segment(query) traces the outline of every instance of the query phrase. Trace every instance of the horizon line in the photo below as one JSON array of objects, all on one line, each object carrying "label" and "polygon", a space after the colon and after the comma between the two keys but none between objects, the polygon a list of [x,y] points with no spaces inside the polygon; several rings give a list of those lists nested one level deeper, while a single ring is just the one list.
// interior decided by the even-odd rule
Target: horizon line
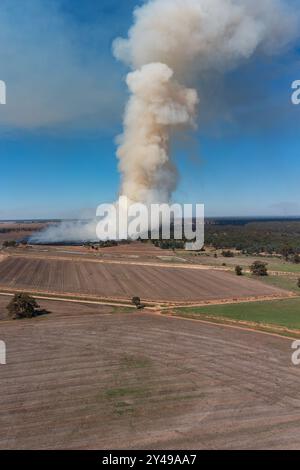
[{"label": "horizon line", "polygon": [[[290,218],[296,219],[300,219],[300,214],[296,215],[235,215],[227,216],[229,215],[221,216],[216,216],[206,215],[204,219],[292,219]],[[71,221],[69,222],[78,221],[90,221],[95,218],[64,218],[48,217],[50,218],[44,217],[35,217],[33,218],[22,218],[0,219],[0,223],[7,222],[40,222],[44,221],[45,222],[49,221],[56,222]]]}]

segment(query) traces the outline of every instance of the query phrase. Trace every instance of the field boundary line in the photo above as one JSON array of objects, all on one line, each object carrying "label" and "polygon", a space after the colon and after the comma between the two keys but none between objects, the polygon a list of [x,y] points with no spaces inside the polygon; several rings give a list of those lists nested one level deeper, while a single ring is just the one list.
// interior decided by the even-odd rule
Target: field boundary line
[{"label": "field boundary line", "polygon": [[[136,309],[137,308],[133,305],[128,303],[128,304],[105,301],[98,300],[100,301],[94,300],[86,300],[78,298],[79,299],[73,299],[65,297],[55,297],[38,294],[37,295],[31,292],[28,293],[33,294],[35,298],[40,300],[59,301],[75,303],[92,304],[101,305],[105,305],[121,307]],[[10,296],[10,297],[14,296],[14,292],[4,292],[3,290],[0,294],[2,296]],[[21,291],[24,292],[24,290]]]},{"label": "field boundary line", "polygon": [[49,255],[44,256],[31,253],[25,254],[10,253],[7,257],[24,258],[38,259],[47,260],[56,260],[78,262],[87,262],[103,264],[129,265],[138,266],[144,266],[182,269],[203,270],[210,270],[231,272],[233,269],[226,267],[212,266],[206,265],[184,264],[167,263],[149,262],[122,260],[99,259],[79,257],[72,257]]},{"label": "field boundary line", "polygon": [[[292,272],[276,270],[268,270],[268,274],[272,276],[283,277],[298,277],[300,276],[300,272]],[[251,274],[251,270],[249,269],[247,269],[243,271],[247,274]],[[234,272],[234,267],[232,267],[232,272]]]},{"label": "field boundary line", "polygon": [[[201,307],[217,305],[235,304],[253,302],[281,300],[299,297],[296,293],[290,292],[292,293],[276,294],[269,296],[258,296],[242,298],[215,299],[203,301],[184,301],[152,299],[142,298],[142,303],[145,303],[147,308],[155,309],[158,308],[164,309],[175,308]],[[72,292],[65,293],[37,290],[24,287],[18,287],[12,288],[0,285],[0,293],[8,293],[12,294],[16,293],[25,292],[35,297],[39,296],[43,298],[47,297],[52,298],[71,300],[86,302],[98,302],[115,305],[131,306],[130,299],[124,298],[99,297],[87,294],[72,293]]]},{"label": "field boundary line", "polygon": [[[279,300],[287,300],[296,298],[300,297],[298,294],[292,292],[289,294],[282,295],[278,294],[278,295],[275,294],[271,296],[264,296],[252,297],[237,299],[224,299],[208,301],[196,302],[184,303],[186,304],[180,303],[176,304],[175,308],[186,308],[201,307],[223,305],[231,305],[248,303],[263,302],[269,302]],[[163,310],[168,308],[166,305],[160,308]]]}]

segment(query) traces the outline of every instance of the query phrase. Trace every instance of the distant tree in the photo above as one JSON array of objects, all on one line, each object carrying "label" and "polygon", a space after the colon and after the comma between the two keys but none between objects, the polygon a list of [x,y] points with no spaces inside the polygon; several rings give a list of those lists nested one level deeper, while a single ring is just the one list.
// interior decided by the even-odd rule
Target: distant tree
[{"label": "distant tree", "polygon": [[19,294],[15,294],[13,298],[8,305],[7,308],[10,316],[15,319],[30,318],[34,317],[36,313],[36,309],[39,309],[39,305],[34,298],[25,293],[21,293]]},{"label": "distant tree", "polygon": [[288,246],[284,246],[281,251],[281,253],[284,257],[287,262],[289,260],[289,256],[293,254],[294,252],[293,248],[292,248]]},{"label": "distant tree", "polygon": [[234,253],[232,251],[228,250],[223,250],[222,252],[222,256],[225,257],[229,258],[230,257],[234,257]]},{"label": "distant tree", "polygon": [[136,307],[137,309],[141,309],[145,308],[145,305],[141,303],[141,301],[140,297],[136,297],[138,296],[132,298],[132,302]]},{"label": "distant tree", "polygon": [[300,256],[299,254],[295,254],[293,258],[293,262],[296,264],[299,264],[300,262]]},{"label": "distant tree", "polygon": [[4,241],[3,243],[3,247],[15,247],[17,246],[17,242],[14,240],[10,240],[12,241]]},{"label": "distant tree", "polygon": [[216,253],[214,253],[214,258],[218,258],[218,254]]},{"label": "distant tree", "polygon": [[135,296],[135,297],[132,298],[132,302],[134,306],[135,305],[138,309],[141,303],[141,301],[140,297]]},{"label": "distant tree", "polygon": [[241,266],[237,265],[235,268],[236,275],[238,276],[242,276],[243,274],[243,268]]},{"label": "distant tree", "polygon": [[300,278],[298,278],[297,286],[300,288]]},{"label": "distant tree", "polygon": [[256,261],[250,266],[250,270],[253,275],[260,276],[267,276],[268,274],[267,267],[267,263],[265,263],[261,261]]},{"label": "distant tree", "polygon": [[152,240],[153,245],[161,249],[166,249],[170,250],[183,249],[185,248],[185,244],[184,240],[177,240],[171,239],[169,240]]}]

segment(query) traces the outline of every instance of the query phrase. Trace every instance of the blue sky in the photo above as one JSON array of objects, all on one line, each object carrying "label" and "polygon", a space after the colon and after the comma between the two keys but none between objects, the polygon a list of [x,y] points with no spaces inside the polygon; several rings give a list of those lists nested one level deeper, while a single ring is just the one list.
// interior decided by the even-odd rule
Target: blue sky
[{"label": "blue sky", "polygon": [[[118,194],[119,177],[115,155],[115,137],[122,131],[122,115],[127,96],[124,80],[126,68],[115,61],[111,53],[111,43],[116,36],[125,35],[131,23],[133,7],[139,2],[131,0],[28,0],[23,7],[18,0],[2,0],[0,7],[0,79],[7,81],[7,106],[0,106],[0,219],[92,216],[98,203],[116,200]],[[289,53],[266,62],[255,59],[229,74],[223,79],[217,78],[210,91],[203,96],[198,131],[176,138],[172,145],[172,153],[180,171],[180,182],[173,200],[180,202],[204,202],[207,215],[216,216],[247,215],[300,215],[300,145],[299,141],[300,121],[300,107],[291,105],[291,82],[300,78],[300,41]]]}]

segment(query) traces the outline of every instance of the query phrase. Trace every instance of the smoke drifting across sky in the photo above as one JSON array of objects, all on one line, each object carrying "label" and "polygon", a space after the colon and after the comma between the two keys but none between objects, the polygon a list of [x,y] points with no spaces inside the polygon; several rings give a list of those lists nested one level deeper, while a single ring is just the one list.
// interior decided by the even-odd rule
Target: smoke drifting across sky
[{"label": "smoke drifting across sky", "polygon": [[[199,112],[201,113],[201,86],[198,90],[202,75],[207,77],[225,73],[245,63],[255,55],[268,56],[284,53],[297,36],[299,23],[294,9],[290,8],[288,3],[280,0],[151,0],[134,10],[134,22],[126,39],[119,38],[114,41],[113,50],[115,57],[131,68],[127,80],[130,96],[125,112],[123,133],[118,139],[118,154],[121,179],[120,194],[135,202],[169,202],[177,183],[177,174],[169,152],[170,135],[189,126],[195,126],[198,104],[200,100]],[[95,222],[86,226],[86,236],[82,225],[76,237],[76,227],[67,226],[43,235],[45,239],[48,235],[51,241],[71,239],[67,232],[72,233],[72,239],[90,239],[95,226]]]},{"label": "smoke drifting across sky", "polygon": [[282,53],[296,37],[298,28],[298,20],[292,10],[284,3],[279,0],[151,0],[134,10],[134,23],[129,31],[127,39],[117,38],[113,44],[114,56],[135,70],[128,75],[127,82],[131,95],[126,109],[124,121],[124,133],[119,139],[118,155],[120,162],[119,166],[122,176],[121,194],[125,195],[131,200],[141,202],[168,202],[176,186],[176,172],[169,153],[169,141],[171,132],[185,126],[194,125],[199,93],[201,113],[201,91],[185,87],[198,83],[202,74],[223,73],[250,59],[253,54],[263,54],[270,55]]}]

